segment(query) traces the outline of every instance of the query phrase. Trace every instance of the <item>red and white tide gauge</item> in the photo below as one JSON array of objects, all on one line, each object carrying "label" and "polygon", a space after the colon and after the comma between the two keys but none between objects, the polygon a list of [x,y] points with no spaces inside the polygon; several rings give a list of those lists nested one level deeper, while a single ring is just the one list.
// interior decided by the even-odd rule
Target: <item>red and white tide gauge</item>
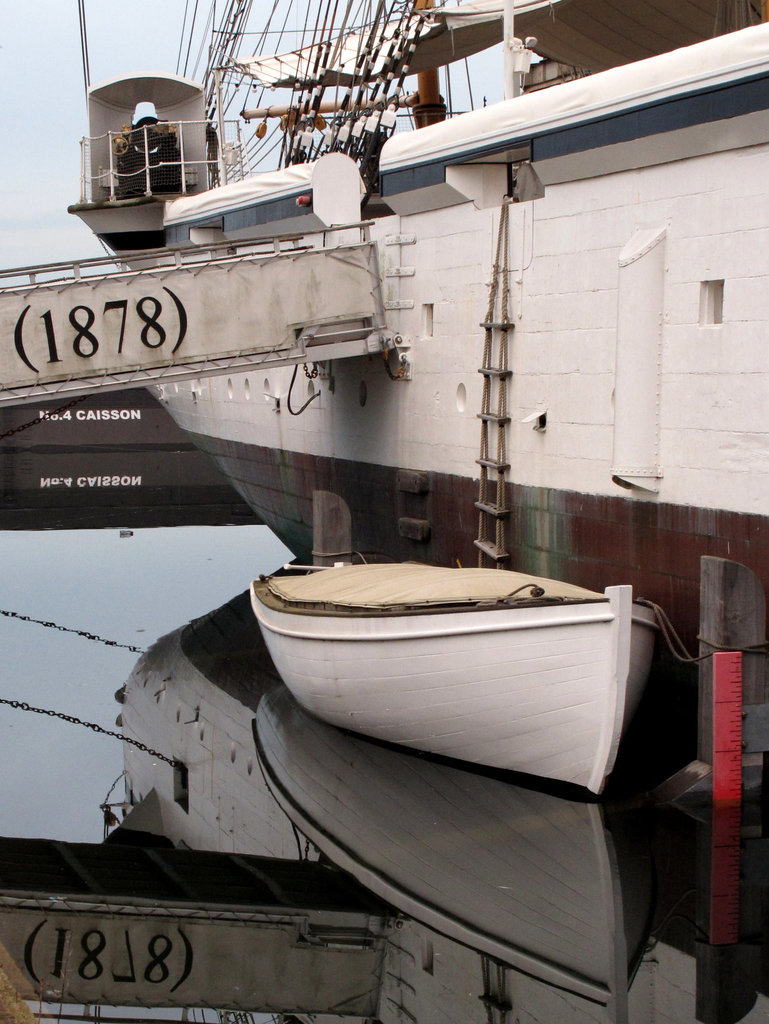
[{"label": "red and white tide gauge", "polygon": [[738,652],[718,652],[713,655],[713,808],[711,838],[710,907],[710,941],[712,945],[731,944],[739,942],[739,898],[742,774],[742,654]]}]

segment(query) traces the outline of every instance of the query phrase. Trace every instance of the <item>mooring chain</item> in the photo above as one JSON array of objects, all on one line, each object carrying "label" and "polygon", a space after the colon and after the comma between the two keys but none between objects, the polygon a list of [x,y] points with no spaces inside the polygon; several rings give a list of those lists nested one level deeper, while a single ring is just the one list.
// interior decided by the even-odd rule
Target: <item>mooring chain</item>
[{"label": "mooring chain", "polygon": [[0,615],[10,618],[13,618],[65,632],[73,633],[87,639],[113,647],[117,647],[128,650],[135,653],[144,653],[144,649],[134,646],[120,643],[83,630],[68,627],[49,621],[39,620],[17,612],[0,609]]},{"label": "mooring chain", "polygon": [[385,369],[390,380],[395,381],[399,381],[404,379],[406,375],[407,369],[405,362],[401,362],[397,371],[393,373],[389,363],[390,350],[384,348],[382,353]]},{"label": "mooring chain", "polygon": [[59,416],[63,413],[86,400],[89,395],[82,395],[67,403],[54,409],[39,415],[33,419],[5,432],[0,435],[0,440],[4,439],[48,420],[55,416]]},{"label": "mooring chain", "polygon": [[178,766],[180,762],[156,751],[139,741],[117,732],[106,729],[96,723],[85,721],[77,717],[49,709],[34,707],[23,701],[13,700],[0,697],[0,704],[24,711],[36,713],[59,719],[74,724],[83,726],[100,734],[118,739],[129,744],[174,767]]}]

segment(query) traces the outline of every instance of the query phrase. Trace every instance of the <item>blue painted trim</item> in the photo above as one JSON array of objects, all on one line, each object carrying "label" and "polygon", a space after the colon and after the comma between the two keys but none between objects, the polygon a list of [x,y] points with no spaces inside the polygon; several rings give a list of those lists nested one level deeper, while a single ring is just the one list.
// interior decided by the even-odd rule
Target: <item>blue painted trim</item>
[{"label": "blue painted trim", "polygon": [[530,145],[532,161],[542,161],[640,139],[769,109],[769,71],[734,83],[695,91],[685,95],[670,97],[598,117],[579,123],[539,132],[519,132],[487,145],[480,145],[416,165],[382,172],[381,189],[383,198],[444,183],[446,166],[471,162],[513,148]]},{"label": "blue painted trim", "polygon": [[192,220],[166,226],[166,245],[173,245],[189,241],[191,229],[197,227],[211,227],[223,229],[225,235],[229,233],[273,223],[277,221],[292,219],[312,213],[312,205],[305,207],[298,206],[296,201],[299,196],[311,194],[312,190],[309,184],[305,187],[287,196],[276,199],[258,202],[232,210],[209,215]]}]

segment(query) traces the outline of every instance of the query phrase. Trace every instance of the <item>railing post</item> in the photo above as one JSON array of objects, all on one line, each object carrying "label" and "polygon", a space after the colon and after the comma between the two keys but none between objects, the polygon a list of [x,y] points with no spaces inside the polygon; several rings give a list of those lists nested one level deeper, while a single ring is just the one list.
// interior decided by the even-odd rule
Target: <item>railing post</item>
[{"label": "railing post", "polygon": [[109,183],[110,199],[115,200],[115,183],[117,179],[117,174],[114,163],[113,136],[113,132],[108,132],[109,169]]},{"label": "railing post", "polygon": [[149,150],[148,130],[146,125],[142,126],[143,140],[143,147],[145,159],[145,182],[146,186],[145,195],[152,195],[151,184]]},{"label": "railing post", "polygon": [[80,194],[80,202],[87,202],[85,191],[85,140],[83,137],[80,144],[80,183],[81,187]]},{"label": "railing post", "polygon": [[184,145],[184,140],[183,123],[178,121],[178,132],[180,163],[181,187],[182,194],[186,194],[187,190],[186,179],[186,171]]}]

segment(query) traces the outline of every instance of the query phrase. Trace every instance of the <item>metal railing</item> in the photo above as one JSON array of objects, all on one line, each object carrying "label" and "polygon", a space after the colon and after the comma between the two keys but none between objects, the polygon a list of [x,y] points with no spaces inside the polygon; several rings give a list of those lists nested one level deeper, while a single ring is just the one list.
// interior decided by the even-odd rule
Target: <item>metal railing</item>
[{"label": "metal railing", "polygon": [[94,203],[150,196],[171,196],[200,193],[217,185],[239,180],[249,173],[238,122],[225,122],[225,138],[221,140],[215,125],[210,121],[159,122],[126,128],[81,140],[81,203]]}]

